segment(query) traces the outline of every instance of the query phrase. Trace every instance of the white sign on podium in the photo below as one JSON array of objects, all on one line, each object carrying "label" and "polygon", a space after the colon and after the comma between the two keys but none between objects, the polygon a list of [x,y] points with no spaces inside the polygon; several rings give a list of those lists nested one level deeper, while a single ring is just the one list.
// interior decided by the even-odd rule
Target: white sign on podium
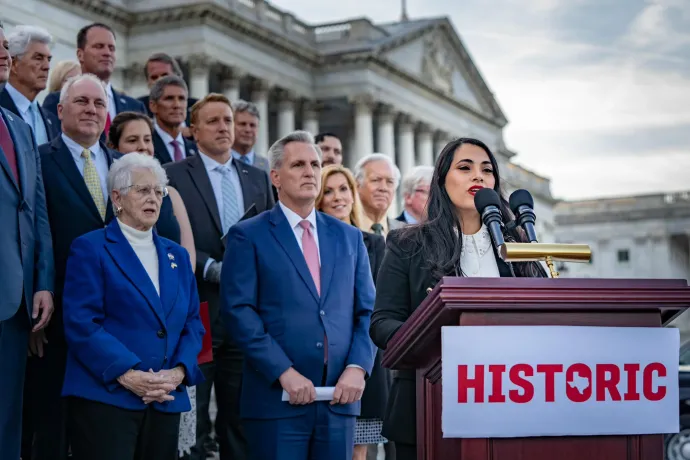
[{"label": "white sign on podium", "polygon": [[679,429],[678,370],[679,356],[679,330],[668,328],[536,326],[451,326],[442,328],[442,431],[445,438],[525,437],[543,436],[618,435],[676,433]]}]

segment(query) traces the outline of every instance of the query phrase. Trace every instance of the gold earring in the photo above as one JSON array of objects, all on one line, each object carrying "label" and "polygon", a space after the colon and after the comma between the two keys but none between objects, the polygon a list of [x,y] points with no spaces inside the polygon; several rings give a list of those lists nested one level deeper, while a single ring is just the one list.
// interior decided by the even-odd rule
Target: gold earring
[{"label": "gold earring", "polygon": [[115,214],[118,215],[122,212],[122,207],[117,206],[115,210]]}]

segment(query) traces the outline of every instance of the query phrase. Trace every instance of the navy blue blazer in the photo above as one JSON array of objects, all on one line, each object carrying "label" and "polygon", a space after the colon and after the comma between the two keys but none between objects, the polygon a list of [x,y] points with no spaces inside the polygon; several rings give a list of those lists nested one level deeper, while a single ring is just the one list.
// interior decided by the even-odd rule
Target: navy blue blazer
[{"label": "navy blue blazer", "polygon": [[[272,210],[237,224],[230,229],[223,264],[221,287],[222,314],[231,338],[245,354],[240,412],[242,417],[265,419],[292,417],[306,413],[307,407],[281,402],[282,388],[277,380],[283,372],[292,367],[320,387],[324,368],[324,333],[328,340],[327,386],[334,386],[347,365],[359,365],[369,374],[374,363],[374,349],[368,331],[375,295],[369,260],[360,230],[320,212],[316,213],[321,269],[321,296],[317,291],[302,252],[291,227],[280,206],[276,205]],[[361,404],[357,402],[349,405],[328,405],[331,410],[339,414],[359,415]]]},{"label": "navy blue blazer", "polygon": [[26,301],[27,313],[32,307],[33,294],[38,291],[54,291],[54,263],[51,236],[46,205],[46,197],[42,177],[40,157],[30,128],[20,117],[1,107],[0,114],[8,128],[16,155],[19,185],[15,179],[4,152],[0,146],[0,294],[0,322],[14,316],[20,306],[23,294]]},{"label": "navy blue blazer", "polygon": [[[102,219],[70,152],[61,136],[57,136],[51,143],[38,147],[41,156],[43,179],[52,237],[55,263],[55,311],[46,332],[50,341],[63,341],[62,310],[62,290],[65,276],[67,260],[72,242],[78,237],[94,230],[101,229],[113,218],[112,204],[109,199],[106,209],[106,219]],[[120,153],[106,148],[102,142],[101,147],[105,153],[109,169],[114,160],[121,157]]]},{"label": "navy blue blazer", "polygon": [[[147,114],[147,111],[142,103],[136,99],[128,96],[113,89],[112,89],[116,110],[116,114],[127,111],[132,111]],[[57,117],[57,108],[59,101],[60,92],[58,91],[48,94],[45,98],[42,105],[44,109],[52,113]],[[103,133],[101,138],[104,143],[106,139],[106,133]]]},{"label": "navy blue blazer", "polygon": [[195,385],[204,380],[197,363],[197,356],[201,350],[204,331],[199,315],[199,300],[196,283],[189,256],[185,249],[173,242],[153,234],[153,240],[158,253],[160,296],[156,291],[144,267],[123,234],[117,220],[113,220],[106,228],[91,232],[76,239],[72,245],[68,262],[63,298],[65,336],[68,346],[68,352],[62,396],[75,396],[131,410],[143,410],[147,407],[140,397],[120,385],[116,379],[131,369],[144,371],[170,369],[182,364],[186,370],[185,382],[172,393],[176,400],[163,403],[152,402],[154,409],[164,412],[177,413],[191,410],[190,402],[184,385]]},{"label": "navy blue blazer", "polygon": [[[61,125],[60,121],[56,115],[50,112],[43,107],[39,107],[40,112],[47,132],[48,140],[50,141],[61,134]],[[5,88],[0,93],[0,106],[2,106],[21,118],[21,115],[15,103]]]}]

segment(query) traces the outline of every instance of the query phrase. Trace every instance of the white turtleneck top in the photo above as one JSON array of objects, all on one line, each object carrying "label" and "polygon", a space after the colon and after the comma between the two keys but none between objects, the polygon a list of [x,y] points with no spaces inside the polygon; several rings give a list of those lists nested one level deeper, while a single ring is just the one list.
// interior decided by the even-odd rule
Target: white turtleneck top
[{"label": "white turtleneck top", "polygon": [[483,224],[479,231],[472,235],[468,235],[462,234],[462,249],[460,261],[460,266],[465,276],[470,277],[500,277],[500,273],[492,246],[491,236],[487,227]]},{"label": "white turtleneck top", "polygon": [[145,231],[138,230],[125,224],[119,219],[116,220],[123,234],[133,249],[150,278],[158,294],[160,295],[159,276],[159,267],[157,250],[152,237],[152,229]]}]

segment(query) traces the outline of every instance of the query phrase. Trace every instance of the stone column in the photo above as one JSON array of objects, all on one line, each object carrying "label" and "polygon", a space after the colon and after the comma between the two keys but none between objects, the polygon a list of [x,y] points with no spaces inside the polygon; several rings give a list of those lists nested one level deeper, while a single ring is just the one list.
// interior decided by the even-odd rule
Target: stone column
[{"label": "stone column", "polygon": [[237,102],[240,98],[240,80],[243,74],[237,67],[224,66],[221,73],[222,79],[223,94],[232,102]]},{"label": "stone column", "polygon": [[189,93],[190,97],[199,99],[205,97],[209,92],[209,80],[211,61],[208,56],[202,54],[192,56],[188,59],[190,76]]},{"label": "stone column", "polygon": [[372,96],[367,94],[359,95],[352,99],[354,106],[355,147],[350,153],[348,160],[351,168],[363,157],[373,152],[373,122],[372,118],[373,100]]},{"label": "stone column", "polygon": [[279,107],[277,120],[278,126],[278,136],[282,137],[287,135],[295,130],[294,95],[285,90],[281,90],[278,95]]},{"label": "stone column", "polygon": [[270,86],[266,81],[256,79],[253,84],[251,94],[251,101],[256,105],[259,112],[259,126],[257,140],[254,150],[257,154],[264,156],[266,155],[269,147],[268,110],[268,91]]},{"label": "stone column", "polygon": [[302,116],[303,124],[302,129],[310,133],[315,137],[319,132],[319,114],[320,104],[316,101],[304,101],[302,109]]},{"label": "stone column", "polygon": [[445,132],[438,130],[434,132],[433,147],[433,156],[434,162],[439,157],[440,153],[445,146],[450,140],[450,136]]},{"label": "stone column", "polygon": [[391,157],[395,162],[395,143],[394,120],[394,112],[392,106],[383,104],[380,104],[377,116],[378,132],[378,142],[377,151],[385,154]]},{"label": "stone column", "polygon": [[[149,91],[146,80],[144,76],[144,68],[142,63],[133,63],[122,70],[122,89],[130,94],[137,95],[148,95]],[[116,82],[112,82],[117,88]]]},{"label": "stone column", "polygon": [[429,125],[422,123],[418,124],[418,149],[419,159],[418,164],[428,166],[433,166],[435,162],[434,151],[431,132]]},{"label": "stone column", "polygon": [[406,114],[401,114],[398,119],[399,136],[398,141],[398,166],[403,178],[415,165],[415,148],[413,124],[412,118]]}]

